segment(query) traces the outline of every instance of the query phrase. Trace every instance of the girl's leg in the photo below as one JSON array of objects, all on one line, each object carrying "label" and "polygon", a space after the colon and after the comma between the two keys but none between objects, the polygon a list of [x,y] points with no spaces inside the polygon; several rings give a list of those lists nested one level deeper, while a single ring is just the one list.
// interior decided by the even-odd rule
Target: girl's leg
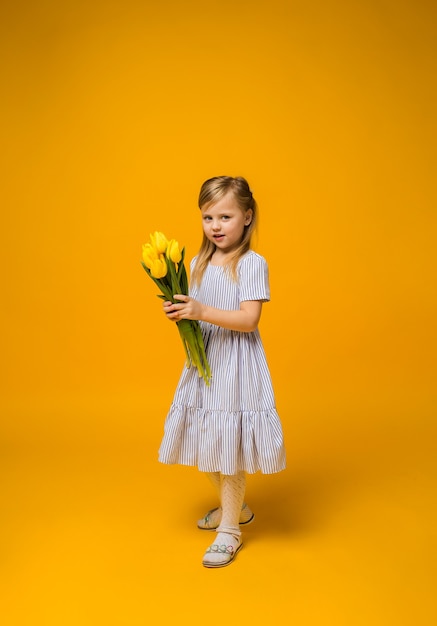
[{"label": "girl's leg", "polygon": [[[212,509],[205,514],[204,518],[198,520],[197,525],[199,529],[206,530],[215,530],[220,523],[222,513],[221,506],[217,507]],[[219,502],[221,497],[221,487],[220,472],[211,472],[205,474],[213,486],[218,496]]]},{"label": "girl's leg", "polygon": [[239,529],[239,519],[241,510],[243,505],[246,486],[246,476],[245,472],[240,472],[234,476],[222,475],[221,480],[221,492],[222,514],[221,526],[224,526]]},{"label": "girl's leg", "polygon": [[240,472],[234,476],[221,475],[221,493],[222,517],[220,525],[217,529],[217,535],[215,541],[208,549],[203,560],[203,564],[208,567],[216,567],[229,564],[237,550],[241,544],[239,525],[239,521],[244,499],[246,483],[246,477],[244,472]]},{"label": "girl's leg", "polygon": [[[204,530],[215,530],[220,524],[222,517],[222,507],[220,506],[209,510],[202,519],[197,522],[198,528]],[[218,472],[212,472],[210,473],[206,473],[206,475],[216,491],[221,502],[221,474]],[[254,515],[249,506],[245,503],[243,503],[239,519],[239,524],[247,524],[253,521]]]}]

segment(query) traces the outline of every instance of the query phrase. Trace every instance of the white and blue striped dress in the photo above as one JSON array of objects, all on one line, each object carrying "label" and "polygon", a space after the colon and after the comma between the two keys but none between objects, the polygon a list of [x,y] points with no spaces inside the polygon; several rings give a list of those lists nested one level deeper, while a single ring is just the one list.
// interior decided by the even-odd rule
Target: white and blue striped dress
[{"label": "white and blue striped dress", "polygon": [[[212,380],[209,388],[198,374],[196,368],[184,368],[165,422],[164,434],[159,453],[159,459],[162,463],[195,466],[202,472],[220,472],[227,475],[233,475],[242,470],[252,474],[259,471],[265,474],[275,473],[285,469],[285,453],[281,423],[277,412],[268,365],[258,329],[249,333],[233,331],[200,321],[208,360],[211,368]],[[241,302],[251,300],[269,301],[270,297],[267,264],[264,258],[250,250],[240,260],[237,268],[238,282],[233,281],[223,266],[208,265],[200,286],[193,286],[189,292],[192,297],[210,306],[226,310],[239,310]]]}]

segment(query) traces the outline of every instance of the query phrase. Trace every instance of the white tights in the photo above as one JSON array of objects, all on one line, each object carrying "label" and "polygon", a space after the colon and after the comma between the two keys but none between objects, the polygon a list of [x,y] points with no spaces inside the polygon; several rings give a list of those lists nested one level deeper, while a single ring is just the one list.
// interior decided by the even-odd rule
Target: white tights
[{"label": "white tights", "polygon": [[214,485],[219,493],[221,505],[221,519],[220,524],[217,529],[217,534],[213,543],[208,550],[204,557],[204,564],[212,567],[223,563],[224,554],[217,550],[218,547],[224,547],[229,551],[236,551],[241,542],[240,535],[239,522],[244,500],[246,481],[246,477],[245,472],[240,472],[235,475],[223,475],[218,473],[208,474],[210,480]]},{"label": "white tights", "polygon": [[239,521],[242,507],[243,507],[246,485],[246,477],[245,472],[241,471],[235,475],[223,475],[218,472],[210,473],[206,473],[209,479],[215,488],[219,497],[222,510],[222,514],[220,526],[222,527],[233,528],[238,531],[239,529]]}]

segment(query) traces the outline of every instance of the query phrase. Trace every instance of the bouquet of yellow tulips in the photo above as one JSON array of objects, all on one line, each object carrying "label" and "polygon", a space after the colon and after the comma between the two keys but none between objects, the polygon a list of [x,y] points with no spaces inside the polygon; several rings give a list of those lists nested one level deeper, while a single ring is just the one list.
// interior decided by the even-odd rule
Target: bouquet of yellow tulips
[{"label": "bouquet of yellow tulips", "polygon": [[[150,243],[143,244],[142,251],[142,267],[163,293],[157,297],[167,301],[178,302],[172,297],[176,294],[188,295],[188,280],[184,264],[185,248],[180,250],[178,242],[173,239],[168,241],[163,233],[157,231],[150,235]],[[192,320],[180,320],[177,324],[185,351],[187,368],[193,365],[197,368],[200,377],[209,385],[211,377],[210,368],[206,356],[202,334],[198,321]]]}]

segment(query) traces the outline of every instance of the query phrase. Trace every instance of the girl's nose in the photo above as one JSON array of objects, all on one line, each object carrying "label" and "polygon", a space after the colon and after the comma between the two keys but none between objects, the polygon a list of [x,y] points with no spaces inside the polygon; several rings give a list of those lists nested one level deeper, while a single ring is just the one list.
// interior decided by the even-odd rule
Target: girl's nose
[{"label": "girl's nose", "polygon": [[214,231],[216,231],[220,229],[220,222],[214,222],[212,227]]}]

